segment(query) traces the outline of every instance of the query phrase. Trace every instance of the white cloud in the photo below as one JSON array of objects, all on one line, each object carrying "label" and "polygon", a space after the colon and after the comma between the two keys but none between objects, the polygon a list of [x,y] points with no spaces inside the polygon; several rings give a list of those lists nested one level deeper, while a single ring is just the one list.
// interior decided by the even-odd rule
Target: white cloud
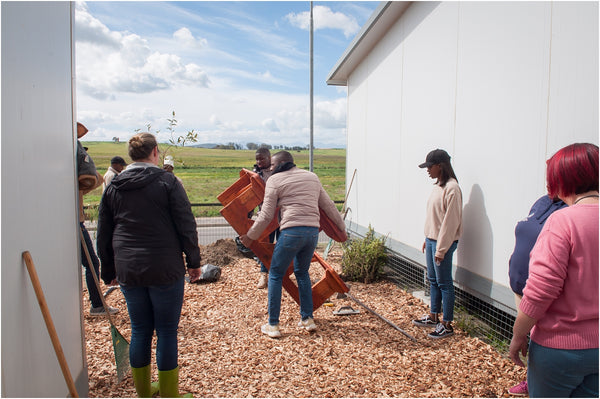
[{"label": "white cloud", "polygon": [[175,39],[184,46],[194,48],[200,48],[206,46],[207,42],[206,39],[198,38],[194,37],[189,29],[185,27],[178,29],[173,35],[174,40]]},{"label": "white cloud", "polygon": [[[227,87],[231,87],[234,85],[239,85],[239,83],[231,83],[234,81],[242,81],[270,83],[282,86],[289,86],[290,83],[283,79],[276,77],[268,70],[262,73],[241,69],[232,68],[224,66],[218,69],[218,73],[221,76],[215,77],[215,87],[220,85],[220,88]],[[211,81],[211,87],[213,87],[212,80]]]},{"label": "white cloud", "polygon": [[[168,119],[175,110],[178,123],[175,129],[177,136],[192,130],[197,131],[199,143],[268,143],[274,145],[307,145],[309,141],[309,100],[307,91],[290,90],[290,83],[284,80],[285,73],[278,66],[283,65],[296,72],[301,66],[294,63],[294,52],[286,49],[292,42],[278,44],[279,51],[261,48],[256,54],[261,55],[265,63],[255,68],[241,56],[236,59],[226,46],[218,48],[217,42],[205,43],[185,28],[169,31],[160,36],[153,32],[151,37],[138,33],[112,31],[91,15],[83,3],[77,2],[76,25],[76,56],[77,118],[91,130],[84,140],[110,140],[117,136],[123,142],[129,139],[137,129],[154,133],[160,131],[157,138],[162,142],[169,140]],[[336,88],[331,96],[315,99],[315,145],[320,148],[345,146],[346,88]],[[219,59],[218,65],[211,65],[207,60]],[[203,45],[200,51],[186,45]],[[247,35],[255,34],[255,30],[246,28]],[[272,90],[273,84],[279,85],[280,90]],[[210,90],[203,90],[210,82]],[[254,40],[266,38],[264,34]],[[266,35],[272,39],[276,35]],[[87,33],[80,37],[82,31]]]},{"label": "white cloud", "polygon": [[346,126],[346,111],[347,99],[344,97],[331,101],[323,101],[315,103],[315,112],[314,110],[315,125],[328,129],[345,128]]},{"label": "white cloud", "polygon": [[121,34],[118,32],[112,32],[103,24],[97,19],[90,14],[86,5],[84,2],[76,2],[76,23],[75,30],[78,41],[92,43],[117,49],[120,47]]},{"label": "white cloud", "polygon": [[[77,86],[80,91],[97,99],[114,100],[119,93],[146,93],[163,90],[179,85],[190,85],[198,87],[208,87],[209,81],[207,73],[197,64],[190,63],[186,64],[177,55],[152,51],[145,39],[135,34],[110,31],[102,22],[92,16],[85,5],[76,2],[76,28]],[[190,37],[197,43],[203,42],[192,37],[190,32],[180,29],[179,37],[189,41]]]},{"label": "white cloud", "polygon": [[[129,93],[121,101],[108,103],[86,97],[78,101],[78,119],[90,129],[84,140],[110,140],[115,136],[126,142],[134,133],[135,129],[147,130],[146,125],[150,124],[152,134],[159,130],[158,140],[163,142],[169,139],[167,118],[171,118],[171,111],[175,110],[178,123],[175,129],[177,136],[193,129],[198,133],[199,142],[225,143],[234,142],[244,145],[248,142],[290,145],[307,145],[309,141],[309,116],[307,95],[293,95],[284,93],[239,89],[228,92],[206,91],[199,95],[198,90],[192,87],[172,88],[165,91],[143,94]],[[314,138],[316,147],[339,147],[345,145],[345,97],[331,101],[315,99],[315,123]],[[101,109],[101,112],[86,110]]]},{"label": "white cloud", "polygon": [[209,120],[212,125],[218,126],[222,124],[218,117],[214,114],[210,116]]},{"label": "white cloud", "polygon": [[212,114],[209,119],[210,124],[214,126],[218,131],[223,132],[234,131],[242,128],[243,123],[239,121],[227,121],[223,122],[216,114]]},{"label": "white cloud", "polygon": [[274,77],[269,70],[264,72],[265,73],[259,74],[259,80],[270,83],[281,85],[283,86],[287,84],[285,80]]},{"label": "white cloud", "polygon": [[262,126],[268,130],[270,132],[279,132],[280,130],[278,127],[276,121],[271,118],[269,118],[262,121]]},{"label": "white cloud", "polygon": [[270,47],[275,49],[278,53],[290,56],[298,56],[303,54],[298,49],[293,41],[292,41],[287,37],[276,34],[255,23],[250,24],[237,21],[230,20],[226,22],[234,30],[239,31],[256,43],[268,43]]},{"label": "white cloud", "polygon": [[[313,9],[313,22],[314,30],[330,28],[331,29],[338,29],[342,31],[347,39],[360,30],[360,26],[354,17],[340,12],[333,12],[329,7],[316,5]],[[305,11],[300,13],[291,13],[285,16],[286,18],[292,25],[304,30],[309,30],[310,26],[310,11]]]},{"label": "white cloud", "polygon": [[290,57],[285,57],[277,54],[262,52],[261,55],[266,58],[272,63],[291,69],[298,70],[306,68],[307,63],[305,59],[294,58]]}]

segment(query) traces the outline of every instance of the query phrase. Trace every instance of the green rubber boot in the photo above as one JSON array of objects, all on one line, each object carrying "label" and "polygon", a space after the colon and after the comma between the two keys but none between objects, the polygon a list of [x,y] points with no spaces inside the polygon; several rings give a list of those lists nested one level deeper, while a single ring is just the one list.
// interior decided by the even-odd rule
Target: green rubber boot
[{"label": "green rubber boot", "polygon": [[160,396],[163,398],[169,397],[170,398],[192,398],[193,396],[191,393],[185,394],[182,397],[179,393],[179,389],[178,386],[179,382],[178,377],[179,368],[177,366],[175,369],[164,371],[159,370],[158,373]]},{"label": "green rubber boot", "polygon": [[158,392],[158,384],[151,384],[151,364],[140,368],[131,367],[134,384],[138,397],[143,398],[149,398]]}]

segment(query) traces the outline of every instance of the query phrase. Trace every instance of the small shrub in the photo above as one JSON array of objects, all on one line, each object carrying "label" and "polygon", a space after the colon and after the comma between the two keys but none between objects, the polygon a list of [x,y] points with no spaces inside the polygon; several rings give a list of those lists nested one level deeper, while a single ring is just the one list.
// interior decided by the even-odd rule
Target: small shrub
[{"label": "small shrub", "polygon": [[378,280],[383,275],[383,267],[386,263],[387,257],[385,250],[386,237],[375,238],[375,232],[369,224],[369,230],[364,238],[352,240],[343,245],[344,249],[344,253],[342,261],[342,272],[346,278],[351,281],[359,281],[365,283],[370,283]]}]

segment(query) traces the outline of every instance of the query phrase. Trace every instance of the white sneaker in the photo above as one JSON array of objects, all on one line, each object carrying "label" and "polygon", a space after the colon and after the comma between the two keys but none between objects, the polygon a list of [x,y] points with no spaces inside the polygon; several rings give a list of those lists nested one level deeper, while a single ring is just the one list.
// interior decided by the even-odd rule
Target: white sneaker
[{"label": "white sneaker", "polygon": [[261,272],[261,275],[259,279],[257,286],[258,289],[262,289],[267,288],[268,284],[268,273]]},{"label": "white sneaker", "polygon": [[315,331],[316,331],[317,327],[313,319],[314,318],[309,317],[308,319],[302,320],[298,323],[298,327],[304,328],[305,330],[310,332]]},{"label": "white sneaker", "polygon": [[279,325],[271,325],[267,323],[261,326],[261,331],[262,333],[267,335],[272,338],[277,338],[281,337],[281,333],[279,329]]}]

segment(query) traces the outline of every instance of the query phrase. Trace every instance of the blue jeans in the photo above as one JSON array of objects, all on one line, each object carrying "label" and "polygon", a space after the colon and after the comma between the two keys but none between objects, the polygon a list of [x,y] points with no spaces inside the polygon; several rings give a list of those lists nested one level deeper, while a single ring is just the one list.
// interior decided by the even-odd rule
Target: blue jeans
[{"label": "blue jeans", "polygon": [[275,325],[279,323],[282,289],[282,280],[290,264],[294,261],[294,272],[299,291],[300,309],[302,320],[313,316],[312,286],[309,274],[310,265],[318,241],[319,229],[315,227],[298,226],[281,230],[274,249],[269,272],[268,291],[268,302],[269,324]]},{"label": "blue jeans", "polygon": [[599,397],[599,370],[598,349],[571,350],[548,348],[530,341],[529,349],[527,377],[530,397]]},{"label": "blue jeans", "polygon": [[82,264],[85,269],[85,276],[86,284],[92,308],[95,308],[103,306],[99,291],[92,274],[88,260],[83,245],[86,245],[88,251],[95,271],[99,280],[100,278],[100,263],[94,249],[91,239],[87,230],[85,227],[83,222],[80,222],[80,228],[83,234],[84,240],[81,244],[81,254]]},{"label": "blue jeans", "polygon": [[130,347],[130,363],[131,367],[139,368],[149,365],[151,361],[151,349],[154,330],[156,330],[157,337],[156,360],[158,369],[162,371],[172,370],[178,366],[178,347],[177,338],[178,326],[183,302],[184,286],[183,278],[172,284],[152,286],[120,286],[125,298],[130,318],[132,331]]},{"label": "blue jeans", "polygon": [[435,257],[437,241],[426,238],[426,246],[425,250],[427,266],[427,273],[430,284],[430,291],[431,313],[438,314],[443,312],[443,321],[448,322],[453,321],[453,313],[454,309],[455,295],[452,274],[452,257],[457,247],[458,241],[453,242],[439,266],[435,264]]}]

